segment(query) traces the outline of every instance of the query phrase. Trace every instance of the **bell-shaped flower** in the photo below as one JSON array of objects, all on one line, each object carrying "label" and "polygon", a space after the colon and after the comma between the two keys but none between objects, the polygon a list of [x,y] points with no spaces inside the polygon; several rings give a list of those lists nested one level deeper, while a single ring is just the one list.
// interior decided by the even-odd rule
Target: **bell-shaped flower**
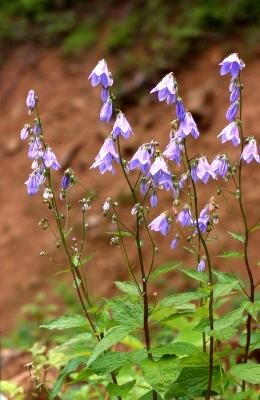
[{"label": "bell-shaped flower", "polygon": [[91,85],[94,87],[101,83],[104,88],[106,88],[112,86],[113,82],[113,80],[111,74],[108,70],[107,64],[105,60],[103,58],[102,60],[98,62],[98,63],[91,73],[88,79],[91,79]]},{"label": "bell-shaped flower", "polygon": [[199,179],[205,184],[207,183],[210,177],[211,177],[216,180],[216,176],[211,166],[208,162],[206,157],[200,157],[198,163],[196,170],[196,174]]},{"label": "bell-shaped flower", "polygon": [[239,107],[240,103],[238,99],[236,102],[235,100],[235,102],[231,104],[226,113],[226,119],[231,122],[235,120]]},{"label": "bell-shaped flower", "polygon": [[185,115],[185,110],[182,99],[178,97],[176,101],[176,114],[177,118],[181,121],[184,119]]},{"label": "bell-shaped flower", "polygon": [[226,143],[224,142],[231,140],[233,145],[236,146],[239,144],[240,144],[240,137],[239,132],[238,125],[236,122],[232,122],[226,126],[217,137],[221,137],[221,138],[222,143]]},{"label": "bell-shaped flower", "polygon": [[30,130],[30,126],[29,124],[25,124],[20,134],[21,140],[26,140],[29,134]]},{"label": "bell-shaped flower", "polygon": [[152,179],[153,185],[155,187],[161,186],[167,191],[173,189],[173,187],[172,178],[165,161],[164,160],[162,156],[157,156],[154,161],[150,169],[147,177]]},{"label": "bell-shaped flower", "polygon": [[176,82],[174,77],[172,73],[168,73],[157,85],[157,86],[152,89],[150,93],[154,93],[157,92],[159,101],[163,101],[166,100],[167,104],[172,104],[175,102],[176,96]]},{"label": "bell-shaped flower", "polygon": [[206,267],[205,256],[203,256],[199,262],[197,269],[198,269],[198,272],[202,272],[204,271]]},{"label": "bell-shaped flower", "polygon": [[196,124],[190,112],[186,112],[184,117],[180,124],[178,131],[176,133],[176,137],[186,138],[190,133],[196,140],[199,136],[199,132]]},{"label": "bell-shaped flower", "polygon": [[57,160],[56,156],[53,151],[49,146],[43,154],[43,159],[45,167],[49,168],[50,167],[54,169],[55,170],[57,170],[61,168],[60,165]]},{"label": "bell-shaped flower", "polygon": [[256,163],[260,163],[260,157],[258,152],[256,140],[254,137],[249,137],[247,143],[245,146],[242,152],[240,159],[243,159],[246,163],[250,163],[251,161],[255,159]]},{"label": "bell-shaped flower", "polygon": [[164,152],[163,153],[164,156],[170,160],[174,160],[179,167],[181,163],[181,154],[183,151],[183,149],[182,138],[176,137],[173,138],[172,137]]},{"label": "bell-shaped flower", "polygon": [[161,233],[164,236],[166,236],[171,226],[171,220],[167,212],[163,212],[150,223],[149,226],[150,230],[156,231]]},{"label": "bell-shaped flower", "polygon": [[181,211],[179,213],[176,218],[176,221],[180,223],[183,227],[189,227],[194,225],[194,222],[192,217],[191,212],[189,205],[185,205]]},{"label": "bell-shaped flower", "polygon": [[149,145],[141,145],[132,158],[129,162],[128,164],[129,168],[129,170],[132,170],[136,168],[140,168],[141,172],[145,174],[147,173],[150,167],[151,163],[151,158],[152,152],[149,147]]},{"label": "bell-shaped flower", "polygon": [[112,130],[112,136],[115,140],[120,133],[125,139],[128,139],[132,133],[132,129],[125,116],[122,112],[117,113],[117,117]]},{"label": "bell-shaped flower", "polygon": [[27,186],[27,191],[28,195],[32,195],[36,194],[41,186],[45,182],[46,178],[44,173],[45,171],[43,168],[42,169],[36,170],[32,172],[29,176],[27,181],[25,183]]},{"label": "bell-shaped flower", "polygon": [[237,53],[233,53],[224,59],[219,65],[221,66],[220,75],[225,75],[229,73],[230,73],[233,78],[238,76],[240,70],[241,70],[245,67],[245,63],[240,59],[239,58]]},{"label": "bell-shaped flower", "polygon": [[225,178],[227,172],[229,167],[229,162],[227,157],[226,154],[220,154],[215,157],[211,164],[211,167],[214,172],[216,176],[220,176],[223,178]]},{"label": "bell-shaped flower", "polygon": [[179,243],[179,234],[177,233],[171,243],[170,247],[172,250],[177,248],[177,247]]},{"label": "bell-shaped flower", "polygon": [[34,90],[30,90],[28,93],[26,100],[26,104],[29,110],[29,113],[31,113],[34,109],[36,105],[36,98]]},{"label": "bell-shaped flower", "polygon": [[100,120],[103,121],[110,122],[111,117],[113,112],[113,106],[112,101],[109,97],[106,102],[103,105],[100,112]]},{"label": "bell-shaped flower", "polygon": [[158,203],[158,199],[157,195],[155,191],[153,191],[151,196],[150,199],[150,203],[151,207],[155,208],[156,206],[157,208]]},{"label": "bell-shaped flower", "polygon": [[40,157],[42,154],[42,143],[38,138],[34,138],[30,143],[29,145],[28,156],[29,159],[34,159]]},{"label": "bell-shaped flower", "polygon": [[90,169],[98,167],[101,174],[103,174],[107,171],[112,172],[110,173],[114,174],[113,160],[115,160],[118,164],[119,162],[119,156],[116,151],[115,147],[114,142],[111,138],[107,138],[101,148],[98,154],[95,159],[95,162],[91,165]]}]

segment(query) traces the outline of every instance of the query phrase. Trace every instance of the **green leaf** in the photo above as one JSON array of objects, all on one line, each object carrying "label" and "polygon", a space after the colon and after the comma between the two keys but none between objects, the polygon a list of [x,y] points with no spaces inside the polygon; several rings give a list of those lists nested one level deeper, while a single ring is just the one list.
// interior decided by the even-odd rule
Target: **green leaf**
[{"label": "green leaf", "polygon": [[214,276],[218,279],[219,283],[227,284],[235,282],[238,282],[238,280],[234,275],[227,273],[214,270],[213,271]]},{"label": "green leaf", "polygon": [[106,234],[111,236],[118,237],[126,237],[128,238],[133,237],[135,236],[131,233],[126,231],[108,231],[110,232],[106,232]]},{"label": "green leaf", "polygon": [[253,226],[250,230],[250,232],[253,232],[259,229],[260,229],[260,223],[257,223],[257,224]]},{"label": "green leaf", "polygon": [[246,364],[238,364],[232,367],[229,372],[233,376],[237,379],[245,380],[247,382],[254,384],[259,384],[260,380],[260,364],[252,363],[248,363]]},{"label": "green leaf", "polygon": [[108,352],[101,355],[92,363],[91,368],[94,371],[99,374],[110,373],[124,366],[137,364],[139,365],[141,361],[147,357],[147,353],[145,349],[132,352]]},{"label": "green leaf", "polygon": [[113,396],[120,396],[124,398],[128,393],[134,386],[136,382],[136,380],[134,380],[130,381],[125,383],[126,384],[120,385],[114,383],[110,383],[107,387],[107,389],[110,395]]},{"label": "green leaf", "polygon": [[[153,398],[153,394],[154,392],[152,391],[150,391],[146,393],[137,400],[153,400],[154,396]],[[158,400],[162,400],[161,396],[158,395],[157,398]]]},{"label": "green leaf", "polygon": [[123,325],[129,326],[135,328],[143,326],[143,308],[142,304],[138,303],[131,302],[131,301],[124,298],[117,297],[108,302],[110,306],[111,306],[114,320],[119,322]]},{"label": "green leaf", "polygon": [[59,374],[55,383],[49,395],[49,400],[53,400],[59,393],[61,389],[63,383],[67,375],[77,370],[77,369],[81,364],[86,365],[87,359],[88,358],[82,357],[75,359],[69,361],[67,365],[63,368]]},{"label": "green leaf", "polygon": [[40,328],[50,329],[51,330],[53,329],[62,330],[79,327],[83,327],[88,326],[88,322],[84,316],[78,314],[74,314],[72,315],[68,315],[62,316],[54,320],[40,326]]},{"label": "green leaf", "polygon": [[239,284],[239,281],[236,281],[228,283],[221,284],[223,283],[218,283],[215,285],[214,286],[214,298],[225,296],[231,293],[235,290],[237,291],[241,291],[242,290]]},{"label": "green leaf", "polygon": [[260,301],[251,302],[249,301],[245,303],[245,310],[251,315],[253,319],[257,322],[258,313],[260,312]]},{"label": "green leaf", "polygon": [[159,361],[155,361],[151,359],[144,360],[141,364],[141,368],[144,374],[144,376],[147,381],[152,387],[156,391],[162,396],[172,383],[177,379],[181,371],[179,361],[177,357],[171,356],[163,356]]},{"label": "green leaf", "polygon": [[208,332],[210,336],[212,336],[218,340],[228,340],[232,338],[237,332],[237,329],[230,327],[228,327],[223,329],[217,330],[211,330]]},{"label": "green leaf", "polygon": [[206,282],[208,281],[207,274],[202,272],[199,272],[193,269],[180,269],[181,273],[182,272],[189,277],[198,281],[202,282]]},{"label": "green leaf", "polygon": [[238,240],[243,243],[245,242],[245,240],[244,236],[238,233],[227,231],[234,239]]},{"label": "green leaf", "polygon": [[123,326],[119,325],[110,329],[106,334],[102,340],[97,343],[88,361],[87,366],[91,365],[98,357],[100,355],[110,348],[111,347],[119,342],[127,336],[133,328],[130,326]]},{"label": "green leaf", "polygon": [[190,343],[184,342],[177,342],[175,343],[169,343],[165,345],[156,347],[153,348],[152,353],[154,357],[160,357],[164,355],[176,355],[180,357],[191,355],[195,355],[199,352],[198,348]]},{"label": "green leaf", "polygon": [[217,331],[217,330],[221,330],[232,327],[236,327],[241,323],[243,322],[242,314],[243,314],[244,307],[241,307],[237,309],[230,312],[226,314],[222,317],[217,320],[215,320],[214,326],[214,330]]},{"label": "green leaf", "polygon": [[123,292],[129,295],[135,296],[139,296],[140,293],[139,292],[136,286],[133,282],[129,281],[123,281],[125,282],[117,281],[116,280],[115,284],[118,289]]},{"label": "green leaf", "polygon": [[165,298],[160,302],[160,306],[163,307],[165,307],[175,305],[181,305],[187,303],[191,301],[198,300],[203,298],[207,298],[209,296],[205,293],[199,292],[185,292],[187,293],[182,293],[174,295],[171,295]]},{"label": "green leaf", "polygon": [[[203,367],[186,367],[182,369],[180,374],[177,380],[170,388],[163,399],[167,400],[171,400],[174,398],[184,397],[186,399],[193,399],[197,396],[203,396],[207,390],[208,380],[208,366]],[[222,390],[221,372],[219,367],[214,367],[213,370],[212,393],[220,393]]]},{"label": "green leaf", "polygon": [[178,268],[182,263],[181,261],[173,261],[175,262],[171,262],[163,264],[150,274],[149,280],[153,280],[159,276],[159,275],[164,274],[168,272],[173,270],[174,269]]},{"label": "green leaf", "polygon": [[222,254],[215,257],[224,258],[242,258],[244,257],[244,253],[239,252],[235,252],[236,251],[232,252],[225,252]]}]

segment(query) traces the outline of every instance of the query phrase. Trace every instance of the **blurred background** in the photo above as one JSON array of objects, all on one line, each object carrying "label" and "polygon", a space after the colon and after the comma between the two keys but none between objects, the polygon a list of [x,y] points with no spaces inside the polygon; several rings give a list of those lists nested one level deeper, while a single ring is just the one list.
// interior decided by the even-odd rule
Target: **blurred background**
[{"label": "blurred background", "polygon": [[[131,224],[129,198],[118,170],[114,176],[100,177],[98,172],[89,169],[108,132],[108,126],[99,122],[100,91],[91,87],[87,78],[99,59],[106,58],[114,77],[114,89],[134,131],[134,136],[123,144],[124,154],[129,158],[143,142],[155,139],[164,147],[169,141],[170,122],[174,117],[172,108],[158,102],[149,92],[166,73],[172,71],[176,74],[185,104],[197,121],[201,136],[197,143],[191,142],[191,153],[206,153],[210,159],[221,150],[238,158],[238,151],[228,144],[223,146],[216,137],[226,124],[225,113],[229,105],[228,78],[219,77],[219,62],[231,52],[238,52],[247,65],[242,75],[244,86],[244,121],[246,135],[255,135],[259,142],[260,66],[260,2],[256,0],[176,0],[171,2],[162,0],[132,1],[101,0],[97,1],[77,0],[0,0],[0,84],[1,174],[0,181],[1,217],[0,252],[1,274],[0,307],[1,331],[6,346],[26,348],[33,343],[37,325],[45,316],[59,311],[63,306],[76,307],[70,278],[56,273],[64,268],[64,260],[50,231],[42,231],[38,225],[38,219],[49,216],[40,195],[28,198],[24,184],[30,171],[30,162],[27,158],[27,144],[20,142],[20,130],[29,120],[25,103],[28,90],[34,89],[40,99],[39,106],[45,133],[63,168],[56,175],[56,186],[59,187],[62,171],[70,165],[87,188],[97,193],[88,219],[89,229],[86,253],[95,255],[87,267],[93,297],[106,296],[116,293],[113,281],[128,278],[119,249],[111,247],[104,231],[113,229],[109,221],[104,220],[101,209],[107,195],[117,196],[122,207],[122,216]],[[217,245],[211,244],[215,267],[247,277],[239,259],[232,259],[232,264],[215,257],[224,250],[241,250],[241,246],[226,231],[239,231],[239,214],[234,196],[226,194],[217,198],[220,208],[217,235],[220,239]],[[249,226],[259,222],[259,167],[254,162],[244,170]],[[154,235],[160,246],[157,266],[162,261],[181,259],[190,267],[195,267],[192,254],[180,248],[174,252],[168,249],[175,232],[174,227],[166,239]],[[177,273],[172,273],[155,288],[159,294],[168,291],[184,290],[189,284]],[[75,210],[71,218],[77,236],[81,221],[78,199],[84,195],[84,188],[79,183],[71,193],[70,198]],[[250,246],[252,266],[259,261],[259,230],[254,233]],[[216,191],[215,183],[206,186],[200,185],[202,207]],[[150,217],[172,207],[170,198],[161,196],[159,206]],[[39,257],[41,251],[47,251],[49,256]]]}]

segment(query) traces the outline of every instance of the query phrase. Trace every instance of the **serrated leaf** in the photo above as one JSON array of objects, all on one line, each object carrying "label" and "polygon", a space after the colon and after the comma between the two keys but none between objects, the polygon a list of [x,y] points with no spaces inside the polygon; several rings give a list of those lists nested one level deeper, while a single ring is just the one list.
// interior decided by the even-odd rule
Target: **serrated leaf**
[{"label": "serrated leaf", "polygon": [[107,232],[106,233],[106,234],[111,236],[118,237],[128,237],[126,238],[134,237],[134,235],[132,233],[124,231],[109,231]]},{"label": "serrated leaf", "polygon": [[207,332],[209,335],[214,337],[215,339],[220,340],[228,340],[232,338],[237,332],[237,330],[236,328],[228,327],[223,329],[217,330],[211,330]]},{"label": "serrated leaf", "polygon": [[130,381],[125,383],[126,384],[120,385],[113,383],[109,383],[108,387],[107,385],[107,390],[111,396],[120,396],[124,398],[133,387],[135,386],[136,380],[134,380]]},{"label": "serrated leaf", "polygon": [[245,380],[247,382],[254,384],[259,384],[260,380],[260,364],[252,363],[248,363],[246,364],[238,364],[232,367],[229,372],[233,376],[237,379]]},{"label": "serrated leaf", "polygon": [[177,357],[171,356],[163,356],[159,361],[155,361],[151,359],[144,360],[141,364],[141,368],[144,374],[145,378],[152,388],[161,395],[163,395],[169,387],[171,383],[175,381],[178,377],[181,371],[179,361]]},{"label": "serrated leaf", "polygon": [[[153,394],[154,392],[152,391],[150,391],[146,393],[137,400],[153,400],[154,396],[153,398]],[[162,400],[161,396],[157,395],[157,399],[160,400]]]},{"label": "serrated leaf", "polygon": [[232,283],[239,280],[233,275],[225,272],[221,272],[219,271],[213,270],[214,277],[215,276],[218,280],[219,282],[224,284],[227,283]]},{"label": "serrated leaf", "polygon": [[243,315],[243,307],[241,307],[237,309],[230,312],[218,319],[214,321],[214,330],[221,330],[232,327],[236,327],[241,323],[243,322],[242,313]]},{"label": "serrated leaf", "polygon": [[116,281],[115,284],[118,289],[123,292],[129,295],[138,296],[139,296],[139,292],[136,286],[133,282],[129,281],[123,281],[125,282],[120,281]]},{"label": "serrated leaf", "polygon": [[232,293],[234,290],[239,291],[241,291],[242,290],[239,284],[239,281],[233,281],[235,282],[225,283],[218,283],[215,285],[214,286],[214,298],[225,296]]},{"label": "serrated leaf", "polygon": [[[174,398],[179,398],[183,397],[189,399],[193,399],[197,396],[203,396],[207,390],[208,380],[208,366],[206,367],[187,367],[183,368],[176,382],[173,384],[165,395],[164,400],[171,400]],[[219,394],[222,390],[222,381],[221,379],[222,375],[219,367],[214,367],[213,370],[212,391]]]},{"label": "serrated leaf", "polygon": [[233,251],[235,252],[225,252],[222,254],[215,257],[224,258],[242,258],[244,257],[244,253]]},{"label": "serrated leaf", "polygon": [[160,303],[160,304],[161,307],[165,307],[175,305],[181,305],[187,303],[191,301],[197,300],[208,297],[208,294],[200,292],[185,292],[187,293],[182,293],[174,295],[171,295],[163,299]]},{"label": "serrated leaf", "polygon": [[100,355],[114,345],[118,343],[132,331],[133,329],[132,327],[119,325],[110,329],[106,334],[102,340],[97,343],[88,361],[87,366],[90,366],[98,357]]},{"label": "serrated leaf", "polygon": [[250,230],[250,232],[253,232],[259,229],[260,229],[260,223],[258,223],[254,225]]},{"label": "serrated leaf", "polygon": [[152,353],[154,357],[160,357],[164,355],[176,355],[180,357],[191,355],[195,355],[199,352],[198,348],[190,343],[184,342],[178,342],[174,343],[169,343],[165,345],[153,348]]},{"label": "serrated leaf", "polygon": [[103,374],[106,373],[110,373],[124,366],[138,364],[148,356],[146,350],[139,350],[132,352],[108,352],[101,355],[92,363],[91,368],[93,370],[97,373]]},{"label": "serrated leaf", "polygon": [[174,269],[179,267],[182,263],[183,262],[177,261],[173,261],[175,262],[171,262],[163,264],[150,274],[149,280],[153,280],[159,276],[159,275],[164,274],[173,270]]},{"label": "serrated leaf", "polygon": [[245,242],[245,240],[244,236],[238,233],[233,232],[229,231],[227,231],[234,239],[238,240],[243,243]]},{"label": "serrated leaf", "polygon": [[141,327],[143,326],[143,307],[141,303],[135,303],[130,301],[125,298],[118,297],[113,299],[108,302],[111,307],[112,311],[114,320],[119,322],[123,325],[130,326],[134,328]]},{"label": "serrated leaf", "polygon": [[208,280],[207,274],[203,272],[199,272],[193,269],[178,269],[182,272],[189,277],[198,281],[205,282],[209,281]]},{"label": "serrated leaf", "polygon": [[249,301],[245,303],[245,310],[251,315],[253,319],[257,322],[257,318],[258,314],[260,311],[260,301],[251,302]]},{"label": "serrated leaf", "polygon": [[40,326],[40,328],[43,328],[53,330],[51,329],[63,330],[72,328],[88,326],[88,322],[84,316],[78,314],[75,314],[71,315],[65,315],[58,318]]},{"label": "serrated leaf", "polygon": [[81,364],[86,365],[87,359],[88,358],[81,357],[80,358],[74,359],[69,361],[67,365],[61,370],[51,391],[49,395],[49,400],[53,400],[59,393],[61,389],[63,383],[67,375],[77,370],[77,369]]}]

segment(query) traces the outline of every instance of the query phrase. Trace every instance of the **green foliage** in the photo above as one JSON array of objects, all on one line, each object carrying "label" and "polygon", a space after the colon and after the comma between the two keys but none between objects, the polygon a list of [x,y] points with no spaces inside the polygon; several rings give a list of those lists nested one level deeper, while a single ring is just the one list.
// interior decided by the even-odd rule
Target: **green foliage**
[{"label": "green foliage", "polygon": [[229,372],[233,376],[237,379],[245,380],[247,382],[254,384],[259,384],[260,380],[260,365],[255,363],[249,363],[247,364],[238,364],[232,367]]},{"label": "green foliage", "polygon": [[24,389],[16,384],[9,381],[3,380],[1,380],[1,393],[10,396],[7,398],[17,400],[23,400],[25,399],[24,394]]},{"label": "green foliage", "polygon": [[88,323],[85,317],[79,314],[76,314],[72,315],[68,315],[62,316],[54,320],[49,322],[50,323],[43,324],[39,327],[51,330],[55,329],[60,330],[64,330],[74,328],[83,327],[87,327]]}]

